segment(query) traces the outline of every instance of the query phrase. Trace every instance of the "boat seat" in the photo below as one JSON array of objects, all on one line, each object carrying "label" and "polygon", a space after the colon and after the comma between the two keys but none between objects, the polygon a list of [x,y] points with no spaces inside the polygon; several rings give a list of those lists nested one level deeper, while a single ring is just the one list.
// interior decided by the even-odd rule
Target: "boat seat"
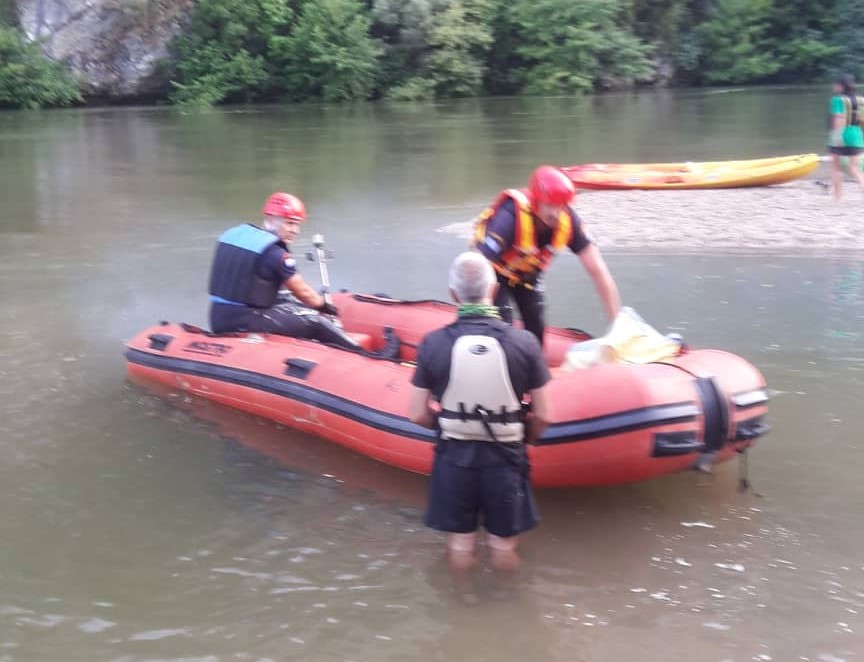
[{"label": "boat seat", "polygon": [[355,342],[361,346],[364,350],[369,352],[373,351],[373,341],[371,335],[364,333],[345,332],[354,342]]}]

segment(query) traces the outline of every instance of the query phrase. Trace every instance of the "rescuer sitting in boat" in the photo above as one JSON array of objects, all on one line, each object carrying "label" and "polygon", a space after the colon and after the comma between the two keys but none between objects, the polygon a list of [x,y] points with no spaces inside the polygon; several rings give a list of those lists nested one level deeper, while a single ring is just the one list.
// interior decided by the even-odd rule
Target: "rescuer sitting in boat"
[{"label": "rescuer sitting in boat", "polygon": [[[431,528],[448,532],[448,548],[452,567],[467,570],[475,564],[476,531],[481,520],[486,530],[493,568],[513,568],[519,562],[516,553],[517,535],[536,526],[538,517],[529,479],[529,466],[525,444],[540,438],[550,416],[545,386],[551,377],[539,344],[531,333],[504,323],[492,302],[498,287],[493,269],[482,255],[471,251],[458,256],[451,267],[449,283],[451,297],[459,304],[457,321],[426,336],[418,349],[409,416],[413,423],[440,431],[433,465],[425,524]],[[522,399],[530,393],[532,413],[523,413]]]},{"label": "rescuer sitting in boat", "polygon": [[549,165],[538,167],[531,175],[527,189],[508,189],[501,192],[495,202],[480,215],[476,222],[472,245],[492,263],[500,286],[494,302],[502,311],[505,321],[512,322],[509,301],[515,301],[525,328],[532,332],[542,343],[544,331],[544,290],[542,276],[557,251],[568,248],[577,255],[594,284],[610,322],[614,320],[620,310],[620,298],[617,286],[597,246],[593,244],[583,229],[581,220],[571,205],[575,197],[575,186],[563,171]]},{"label": "rescuer sitting in boat", "polygon": [[[220,235],[211,269],[209,285],[211,330],[216,333],[239,332],[265,332],[321,341],[355,349],[360,347],[326,316],[337,316],[337,308],[309,286],[297,270],[296,260],[289,248],[306,219],[305,205],[297,196],[277,191],[269,197],[263,206],[263,229],[251,224],[242,224],[231,228]],[[280,298],[282,288],[289,290],[294,299]]]}]

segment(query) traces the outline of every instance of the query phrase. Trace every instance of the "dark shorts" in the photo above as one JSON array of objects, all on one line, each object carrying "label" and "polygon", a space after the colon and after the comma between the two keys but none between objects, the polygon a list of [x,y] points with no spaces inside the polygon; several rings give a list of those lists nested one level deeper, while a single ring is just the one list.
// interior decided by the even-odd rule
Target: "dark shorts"
[{"label": "dark shorts", "polygon": [[829,151],[833,154],[844,156],[855,156],[860,154],[864,152],[864,148],[856,147],[838,147],[830,146]]},{"label": "dark shorts", "polygon": [[[430,483],[429,501],[424,524],[434,529],[452,533],[467,533],[475,531],[481,524],[488,532],[501,537],[511,537],[533,528],[538,524],[539,518],[526,464],[517,465],[503,457],[496,461],[478,461],[476,466],[461,466],[445,453],[436,452]],[[495,442],[454,442],[460,444],[483,444],[487,456]]]}]

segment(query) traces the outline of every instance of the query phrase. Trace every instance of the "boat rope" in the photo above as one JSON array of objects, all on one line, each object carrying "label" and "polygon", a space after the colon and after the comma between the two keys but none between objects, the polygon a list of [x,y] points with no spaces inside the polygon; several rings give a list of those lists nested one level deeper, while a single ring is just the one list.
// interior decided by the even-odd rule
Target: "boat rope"
[{"label": "boat rope", "polygon": [[739,469],[738,476],[738,493],[750,493],[757,497],[763,498],[763,495],[754,491],[749,476],[749,465],[748,461],[749,457],[747,453],[748,448],[743,448],[737,451],[739,455],[739,460],[738,465]]},{"label": "boat rope", "polygon": [[453,305],[443,301],[435,299],[405,300],[392,298],[385,294],[381,293],[377,293],[372,295],[360,294],[353,294],[352,298],[357,301],[367,303],[371,303],[383,305],[416,305],[433,303],[453,307]]},{"label": "boat rope", "polygon": [[742,449],[739,453],[739,460],[738,465],[739,469],[738,476],[738,492],[743,493],[751,490],[751,484],[749,478],[748,453],[746,453],[746,449]]}]

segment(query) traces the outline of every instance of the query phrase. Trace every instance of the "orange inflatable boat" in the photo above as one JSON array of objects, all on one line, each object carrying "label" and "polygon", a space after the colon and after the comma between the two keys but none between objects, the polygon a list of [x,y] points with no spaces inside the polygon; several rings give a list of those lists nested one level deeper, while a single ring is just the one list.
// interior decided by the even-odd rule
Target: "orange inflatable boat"
[{"label": "orange inflatable boat", "polygon": [[[333,296],[345,329],[370,352],[382,348],[387,326],[402,340],[400,358],[389,360],[304,340],[269,334],[213,335],[192,326],[165,322],[140,332],[127,343],[126,355],[129,378],[136,383],[192,393],[331,440],[385,463],[411,471],[429,473],[435,444],[435,432],[410,423],[407,414],[416,347],[425,334],[455,320],[455,306],[437,301],[402,301],[380,296],[341,293]],[[768,429],[764,421],[768,399],[765,382],[759,371],[744,359],[724,351],[707,349],[686,350],[671,360],[641,365],[601,364],[570,372],[560,368],[572,343],[589,338],[584,332],[547,326],[544,350],[553,378],[549,385],[554,417],[539,443],[529,448],[534,485],[544,488],[628,483],[690,468],[702,457],[720,462],[747,448]]]}]

